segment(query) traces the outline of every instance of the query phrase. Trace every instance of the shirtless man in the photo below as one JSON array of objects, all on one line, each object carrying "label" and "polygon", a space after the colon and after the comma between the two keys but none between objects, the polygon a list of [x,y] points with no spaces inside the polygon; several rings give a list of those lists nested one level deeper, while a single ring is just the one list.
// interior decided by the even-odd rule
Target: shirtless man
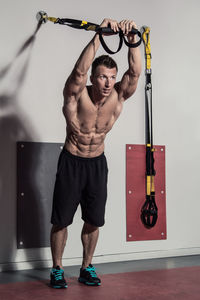
[{"label": "shirtless man", "polygon": [[[64,102],[63,111],[67,124],[67,135],[64,148],[59,158],[54,194],[52,214],[51,246],[53,262],[53,267],[51,271],[51,286],[55,288],[66,288],[67,284],[64,277],[64,273],[62,265],[62,257],[67,238],[67,227],[72,224],[74,215],[79,204],[81,205],[82,213],[82,218],[84,222],[81,237],[83,248],[83,257],[82,266],[80,270],[79,282],[89,285],[100,285],[101,283],[91,263],[97,242],[99,233],[99,227],[104,226],[104,218],[107,193],[107,176],[108,170],[106,160],[104,153],[104,142],[107,132],[110,131],[113,125],[121,113],[124,101],[133,95],[136,89],[141,70],[141,60],[139,48],[129,48],[128,53],[128,62],[129,66],[120,82],[116,82],[117,70],[117,66],[114,60],[107,55],[101,56],[94,60],[97,51],[100,45],[99,35],[95,34],[94,38],[90,41],[81,54],[71,74],[67,80],[64,89]],[[124,20],[119,23],[110,19],[106,19],[102,22],[101,27],[106,27],[110,26],[115,32],[121,29],[128,39],[129,43],[135,43],[135,36],[129,33],[134,26],[136,28],[134,21]],[[92,64],[92,70],[90,79],[92,84],[91,86],[86,86],[87,80],[87,73]]]}]

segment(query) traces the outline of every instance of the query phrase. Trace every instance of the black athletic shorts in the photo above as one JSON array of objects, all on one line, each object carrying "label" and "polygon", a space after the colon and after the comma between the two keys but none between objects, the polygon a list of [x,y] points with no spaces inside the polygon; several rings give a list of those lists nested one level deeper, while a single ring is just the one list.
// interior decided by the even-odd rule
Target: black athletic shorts
[{"label": "black athletic shorts", "polygon": [[59,157],[53,199],[53,204],[51,222],[53,224],[65,227],[72,224],[74,215],[79,204],[81,205],[82,214],[82,218],[85,222],[97,227],[103,226],[104,222],[105,208],[107,196],[107,180],[108,170],[106,158],[103,152],[99,157],[89,158],[85,158],[73,155],[65,149],[63,149]]}]

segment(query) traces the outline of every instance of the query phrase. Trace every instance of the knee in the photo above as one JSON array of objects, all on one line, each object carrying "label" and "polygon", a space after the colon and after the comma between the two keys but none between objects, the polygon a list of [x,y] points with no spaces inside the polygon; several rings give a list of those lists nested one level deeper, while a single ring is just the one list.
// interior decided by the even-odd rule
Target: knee
[{"label": "knee", "polygon": [[84,225],[84,229],[88,232],[93,232],[99,229],[99,227],[95,226],[85,222]]},{"label": "knee", "polygon": [[53,233],[60,231],[66,230],[67,227],[65,227],[58,225],[53,224],[51,231]]}]

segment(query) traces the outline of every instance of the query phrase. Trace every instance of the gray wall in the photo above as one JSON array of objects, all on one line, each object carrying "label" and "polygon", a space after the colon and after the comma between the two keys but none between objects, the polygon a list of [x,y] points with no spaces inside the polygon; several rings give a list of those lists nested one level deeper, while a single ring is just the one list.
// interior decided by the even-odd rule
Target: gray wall
[{"label": "gray wall", "polygon": [[[1,39],[0,70],[12,61],[22,43],[32,34],[36,26],[35,14],[40,10],[44,10],[51,16],[84,19],[97,23],[101,22],[105,16],[119,20],[126,18],[134,19],[138,26],[147,25],[151,27],[151,42],[152,54],[155,144],[166,145],[167,226],[167,241],[126,242],[125,189],[125,144],[144,144],[144,71],[142,75],[136,93],[125,105],[121,116],[107,137],[106,144],[106,153],[109,165],[109,191],[105,226],[101,231],[94,261],[97,262],[180,255],[200,253],[200,241],[198,231],[200,225],[199,212],[200,208],[199,193],[199,171],[200,167],[199,156],[200,141],[199,132],[200,125],[199,116],[199,59],[200,43],[198,38],[200,2],[196,0],[185,1],[177,0],[163,1],[159,0],[115,1],[66,1],[39,0],[31,1],[20,0],[16,1],[0,0],[0,35]],[[8,73],[1,76],[0,89],[0,136],[1,140],[0,155],[0,195],[1,199],[0,220],[0,264],[1,268],[27,268],[37,265],[37,261],[43,261],[45,266],[51,266],[50,248],[17,250],[16,243],[16,140],[63,143],[65,136],[65,123],[62,113],[62,91],[65,80],[84,46],[92,37],[94,33],[75,30],[48,22],[39,31],[32,49],[13,61],[12,67]],[[80,238],[81,223],[79,210],[74,223],[70,228],[68,245],[64,254],[64,264],[79,264],[82,253]],[[120,53],[114,56],[119,66],[119,80],[127,66],[127,48],[124,46]],[[114,37],[112,37],[113,45],[117,45]],[[98,55],[104,53],[100,47]]]}]

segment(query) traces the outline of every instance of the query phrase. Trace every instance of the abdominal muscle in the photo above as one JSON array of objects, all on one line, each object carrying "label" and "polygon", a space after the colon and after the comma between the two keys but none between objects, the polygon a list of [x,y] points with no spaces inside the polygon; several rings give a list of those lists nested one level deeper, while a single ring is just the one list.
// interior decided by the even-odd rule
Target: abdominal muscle
[{"label": "abdominal muscle", "polygon": [[83,125],[82,123],[80,127],[80,122],[72,123],[71,122],[67,124],[67,134],[65,146],[68,151],[75,155],[85,157],[95,157],[101,155],[104,151],[104,141],[107,133],[112,127],[114,123],[114,121],[112,117],[109,123],[108,121],[105,125],[99,128],[98,126],[98,122],[94,123],[96,124],[90,128],[86,125],[88,125],[87,122]]},{"label": "abdominal muscle", "polygon": [[100,134],[100,135],[95,133],[85,134],[80,134],[78,135],[74,133],[69,133],[71,134],[67,134],[67,136],[65,146],[68,151],[75,155],[85,157],[95,157],[101,155],[104,151],[104,140],[106,135],[104,134]]},{"label": "abdominal muscle", "polygon": [[122,104],[118,100],[115,94],[107,99],[104,105],[98,107],[93,104],[88,94],[86,96],[81,98],[78,102],[69,103],[65,106],[63,110],[67,123],[67,133],[65,145],[65,148],[74,155],[91,158],[101,155],[104,151],[104,142],[106,135],[111,129],[113,125],[118,117],[122,109]]}]

